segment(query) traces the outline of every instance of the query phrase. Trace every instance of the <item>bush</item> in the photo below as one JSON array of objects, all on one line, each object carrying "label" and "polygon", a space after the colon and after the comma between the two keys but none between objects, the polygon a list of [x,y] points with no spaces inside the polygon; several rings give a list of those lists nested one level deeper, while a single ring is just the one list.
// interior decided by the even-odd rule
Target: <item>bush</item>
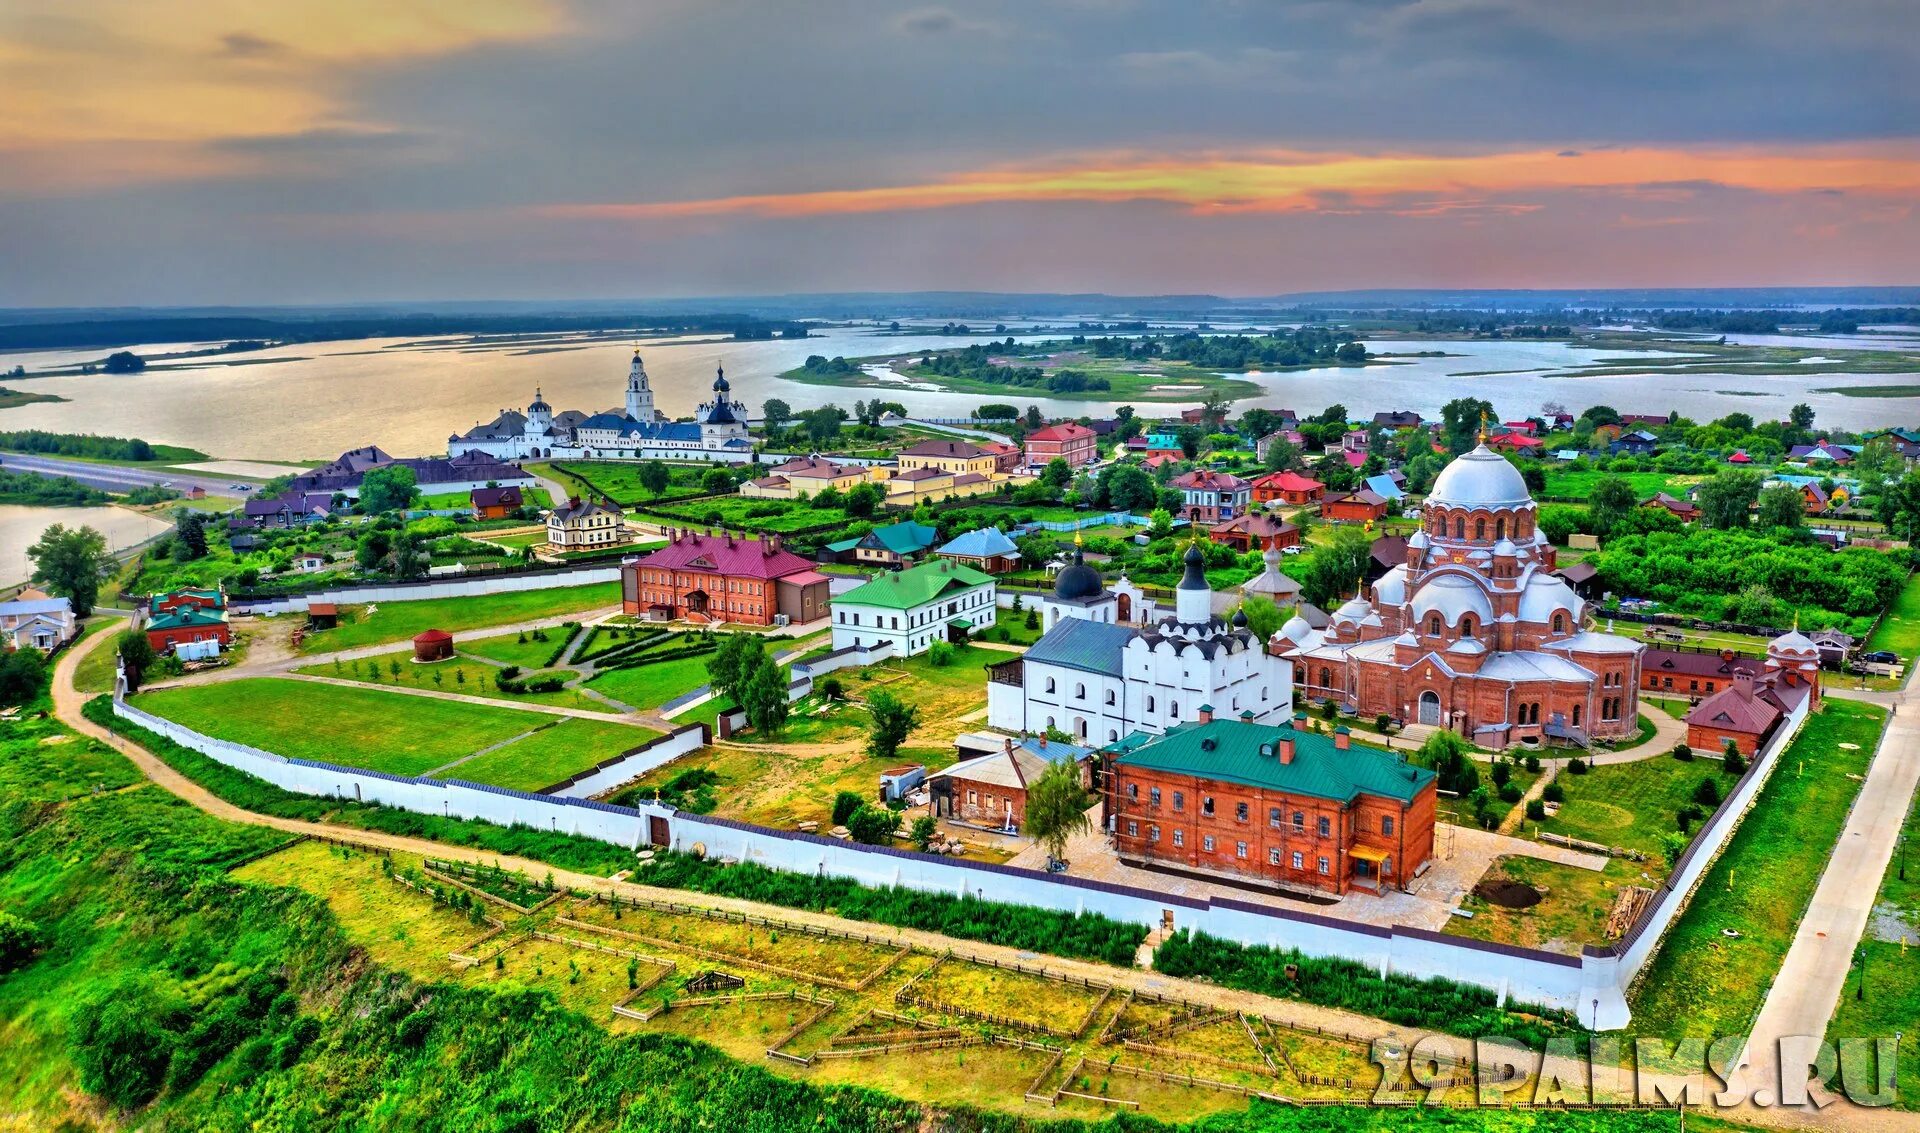
[{"label": "bush", "polygon": [[1722,794],[1717,780],[1713,778],[1704,778],[1699,783],[1693,793],[1693,800],[1702,807],[1710,809],[1719,805],[1722,799]]},{"label": "bush", "polygon": [[41,941],[40,929],[32,922],[0,909],[0,974],[10,972],[25,965]]},{"label": "bush", "polygon": [[1577,757],[1570,760],[1567,766],[1567,771],[1573,775],[1585,775],[1588,771],[1588,764],[1583,760]]},{"label": "bush", "polygon": [[844,820],[853,841],[869,845],[885,845],[890,843],[898,822],[898,817],[893,811],[863,803]]},{"label": "bush", "polygon": [[1694,758],[1694,753],[1688,744],[1680,743],[1673,749],[1672,754],[1675,759],[1684,762],[1691,762]]},{"label": "bush", "polygon": [[1539,755],[1535,753],[1529,752],[1524,756],[1524,765],[1530,773],[1538,773],[1541,769],[1541,761]]},{"label": "bush", "polygon": [[837,677],[828,676],[815,683],[815,691],[826,700],[833,701],[840,701],[844,699],[844,687]]},{"label": "bush", "polygon": [[1518,783],[1508,782],[1500,787],[1498,793],[1501,800],[1509,804],[1518,802],[1524,793]]},{"label": "bush", "polygon": [[162,996],[150,981],[141,980],[104,989],[75,1007],[68,1039],[69,1050],[83,1088],[122,1108],[138,1107],[159,1093],[188,1015],[178,1000]]},{"label": "bush", "polygon": [[950,643],[943,641],[936,641],[929,647],[928,656],[930,665],[936,668],[943,668],[951,665],[956,655],[955,649]]},{"label": "bush", "polygon": [[1546,816],[1546,803],[1540,799],[1536,799],[1527,803],[1526,814],[1527,819],[1535,821],[1545,820]]},{"label": "bush", "polygon": [[1731,748],[1722,758],[1722,773],[1737,776],[1744,774],[1749,764],[1748,758],[1736,749]]},{"label": "bush", "polygon": [[1496,788],[1503,788],[1508,785],[1512,774],[1511,766],[1503,761],[1496,761],[1491,765],[1490,776]]},{"label": "bush", "polygon": [[910,828],[910,837],[914,847],[922,852],[927,852],[937,834],[938,825],[936,819],[931,814],[924,814],[915,818]]},{"label": "bush", "polygon": [[842,790],[836,795],[831,812],[833,824],[841,826],[847,825],[849,818],[865,803],[865,799],[855,792]]},{"label": "bush", "polygon": [[1564,788],[1557,782],[1551,782],[1543,789],[1542,798],[1545,802],[1558,804],[1564,801],[1565,793]]},{"label": "bush", "polygon": [[1376,729],[1383,734],[1387,732],[1391,726],[1392,722],[1392,717],[1387,713],[1383,713],[1376,714],[1375,721]]}]

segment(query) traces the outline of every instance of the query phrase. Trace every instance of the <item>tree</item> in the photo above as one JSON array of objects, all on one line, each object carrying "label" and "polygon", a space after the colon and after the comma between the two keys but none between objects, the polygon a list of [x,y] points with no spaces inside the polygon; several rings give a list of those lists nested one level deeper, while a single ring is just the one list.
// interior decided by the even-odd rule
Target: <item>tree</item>
[{"label": "tree", "polygon": [[1368,355],[1364,345],[1357,341],[1349,341],[1338,347],[1335,352],[1335,359],[1342,364],[1351,365],[1364,363]]},{"label": "tree", "polygon": [[764,644],[759,635],[751,633],[729,633],[721,635],[715,651],[708,659],[707,668],[710,683],[718,696],[741,704],[741,693],[758,668],[764,653]]},{"label": "tree", "polygon": [[897,827],[898,817],[890,810],[864,803],[848,817],[845,823],[852,841],[869,845],[885,845],[889,843]]},{"label": "tree", "polygon": [[831,810],[831,820],[834,825],[845,825],[847,821],[865,802],[864,796],[852,791],[842,790],[836,794]]},{"label": "tree", "polygon": [[1193,460],[1198,457],[1205,434],[1197,425],[1183,425],[1176,431],[1175,435],[1180,448],[1186,459]]},{"label": "tree", "polygon": [[1808,405],[1804,403],[1796,403],[1790,410],[1788,422],[1793,428],[1803,434],[1810,433],[1815,421],[1815,411]]},{"label": "tree", "polygon": [[931,814],[924,814],[915,818],[910,828],[910,838],[916,849],[922,852],[928,852],[938,832],[937,820]]},{"label": "tree", "polygon": [[1028,787],[1024,818],[1025,832],[1046,847],[1050,862],[1060,860],[1070,838],[1086,833],[1092,828],[1086,812],[1090,801],[1081,785],[1079,767],[1073,760],[1062,760],[1050,764]]},{"label": "tree", "polygon": [[1099,475],[1096,496],[1102,506],[1134,513],[1150,512],[1157,501],[1158,487],[1151,476],[1138,466],[1127,464],[1115,464],[1103,469]]},{"label": "tree", "polygon": [[1332,608],[1341,597],[1350,595],[1363,576],[1371,555],[1372,539],[1361,527],[1344,526],[1333,529],[1331,541],[1306,555],[1299,572],[1303,595],[1308,601],[1325,608]]},{"label": "tree", "polygon": [[185,1010],[176,1000],[162,996],[148,979],[134,979],[103,988],[75,1006],[69,1025],[68,1049],[83,1089],[125,1109],[139,1106],[158,1094],[185,1023]]},{"label": "tree", "polygon": [[703,491],[709,494],[721,494],[731,492],[734,486],[733,476],[726,468],[715,467],[708,470],[703,474],[701,484]]},{"label": "tree", "polygon": [[104,535],[90,527],[69,528],[55,523],[45,530],[26,553],[33,566],[32,581],[47,588],[51,593],[69,598],[76,616],[83,618],[91,615],[97,600],[101,576],[108,560]]},{"label": "tree", "polygon": [[874,515],[884,501],[885,495],[884,489],[876,482],[864,481],[845,491],[839,504],[849,517],[864,518]]},{"label": "tree", "polygon": [[875,692],[868,697],[868,707],[871,719],[866,747],[867,754],[875,759],[892,760],[896,755],[899,747],[920,721],[920,712],[917,706],[906,704],[884,690]]},{"label": "tree", "polygon": [[362,570],[371,570],[377,567],[386,557],[392,548],[390,532],[376,528],[364,532],[356,542],[356,563]]},{"label": "tree", "polygon": [[1238,427],[1242,435],[1252,440],[1257,440],[1279,430],[1283,419],[1277,411],[1256,407],[1244,411],[1240,416]]},{"label": "tree", "polygon": [[13,706],[25,704],[37,698],[46,687],[48,676],[46,664],[39,651],[31,647],[0,653],[0,705]]},{"label": "tree", "polygon": [[143,675],[155,661],[156,656],[145,633],[128,629],[120,634],[117,641],[116,650],[127,678],[129,692],[136,690],[140,685]]},{"label": "tree", "polygon": [[119,351],[109,355],[105,360],[102,368],[105,373],[114,374],[136,373],[144,370],[147,364],[145,360],[129,351]]},{"label": "tree", "polygon": [[1798,529],[1803,525],[1805,514],[1804,499],[1799,489],[1789,484],[1776,484],[1761,490],[1754,522],[1763,530],[1778,528]]},{"label": "tree", "polygon": [[393,540],[393,561],[395,577],[402,580],[416,579],[425,576],[429,558],[421,553],[418,540],[412,535],[405,532],[398,532]]},{"label": "tree", "polygon": [[1254,595],[1243,600],[1239,609],[1247,616],[1248,628],[1254,635],[1257,641],[1264,642],[1271,638],[1279,629],[1283,621],[1281,609],[1274,600],[1263,595]]},{"label": "tree", "polygon": [[1702,519],[1709,526],[1722,529],[1747,527],[1751,510],[1757,502],[1763,480],[1759,472],[1745,469],[1725,468],[1701,483],[1695,491],[1695,500],[1702,510]]},{"label": "tree", "polygon": [[0,974],[4,974],[23,966],[40,942],[40,931],[34,922],[5,911],[0,911]]},{"label": "tree", "polygon": [[1630,483],[1622,477],[1609,475],[1599,478],[1588,496],[1588,510],[1594,532],[1605,537],[1638,505]]},{"label": "tree", "polygon": [[974,414],[977,419],[986,420],[992,420],[1013,421],[1019,419],[1020,411],[1016,406],[1004,403],[988,403],[977,407]]},{"label": "tree", "polygon": [[208,542],[204,525],[204,518],[199,512],[186,508],[180,508],[176,513],[175,535],[176,547],[175,557],[189,561],[205,557],[208,552]]},{"label": "tree", "polygon": [[768,430],[777,430],[794,416],[791,407],[784,400],[777,398],[769,398],[762,403],[762,415],[765,426]]},{"label": "tree", "polygon": [[663,494],[671,483],[672,475],[670,470],[662,461],[655,459],[642,464],[638,471],[637,476],[641,486],[647,490],[649,494],[657,499]]},{"label": "tree", "polygon": [[1203,397],[1201,408],[1201,420],[1210,431],[1218,431],[1225,421],[1231,401],[1223,392],[1217,389],[1207,390]]},{"label": "tree", "polygon": [[1457,455],[1466,452],[1474,447],[1483,422],[1495,419],[1493,406],[1489,401],[1477,398],[1459,398],[1448,402],[1442,408],[1441,439],[1449,451]]},{"label": "tree", "polygon": [[414,470],[408,465],[391,464],[369,470],[363,475],[359,497],[362,510],[368,514],[380,514],[404,509],[412,504],[420,495]]},{"label": "tree", "polygon": [[1073,475],[1072,468],[1063,457],[1055,457],[1044,467],[1041,478],[1042,482],[1057,493],[1063,492],[1072,481]]},{"label": "tree", "polygon": [[836,406],[829,405],[806,411],[800,415],[801,422],[810,441],[816,445],[823,444],[839,435],[842,422],[847,419],[846,411]]},{"label": "tree", "polygon": [[[750,726],[764,736],[776,738],[782,733],[790,711],[787,682],[781,667],[772,656],[763,653],[739,691],[738,702],[747,715]],[[737,636],[755,636],[743,634]]]}]

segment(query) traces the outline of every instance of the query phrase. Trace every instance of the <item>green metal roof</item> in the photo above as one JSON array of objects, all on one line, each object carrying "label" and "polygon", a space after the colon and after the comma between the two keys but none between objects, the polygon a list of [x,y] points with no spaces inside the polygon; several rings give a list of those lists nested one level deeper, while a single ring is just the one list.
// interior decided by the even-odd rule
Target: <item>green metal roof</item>
[{"label": "green metal roof", "polygon": [[[1217,719],[1208,723],[1183,723],[1157,738],[1138,731],[1106,749],[1117,752],[1116,767],[1138,768],[1184,774],[1344,802],[1364,793],[1410,803],[1435,776],[1434,771],[1410,765],[1391,753],[1356,745],[1344,751],[1336,748],[1330,737],[1297,729]],[[1283,764],[1276,752],[1277,741],[1290,736],[1296,742],[1293,762]]]},{"label": "green metal roof", "polygon": [[938,540],[938,532],[936,528],[919,524],[912,521],[906,521],[873,530],[869,537],[894,554],[913,554],[931,547]]},{"label": "green metal roof", "polygon": [[942,559],[896,573],[886,573],[833,600],[834,605],[844,604],[905,610],[931,603],[948,592],[965,590],[994,581],[992,575]]},{"label": "green metal roof", "polygon": [[147,622],[144,628],[148,630],[162,630],[216,625],[226,623],[227,619],[224,613],[215,613],[196,607],[187,606],[178,608],[155,617]]}]

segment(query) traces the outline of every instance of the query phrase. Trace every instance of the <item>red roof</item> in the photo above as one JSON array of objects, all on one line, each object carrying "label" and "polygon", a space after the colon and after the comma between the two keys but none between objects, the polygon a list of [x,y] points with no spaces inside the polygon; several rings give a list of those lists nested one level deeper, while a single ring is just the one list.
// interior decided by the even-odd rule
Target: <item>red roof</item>
[{"label": "red roof", "polygon": [[711,534],[687,533],[661,549],[640,559],[636,566],[664,569],[705,571],[721,575],[761,578],[778,578],[812,569],[812,563],[785,549],[774,550],[764,540]]},{"label": "red roof", "polygon": [[1341,454],[1344,459],[1351,467],[1358,468],[1364,465],[1368,454],[1363,452],[1349,451],[1345,451]]},{"label": "red roof", "polygon": [[1490,438],[1486,443],[1492,446],[1499,446],[1504,445],[1523,448],[1539,447],[1544,445],[1544,441],[1538,438],[1516,433],[1508,433]]},{"label": "red roof", "polygon": [[1738,451],[1728,457],[1728,463],[1743,464],[1752,463],[1752,458],[1742,451]]},{"label": "red roof", "polygon": [[1093,430],[1074,422],[1062,422],[1035,431],[1027,435],[1027,441],[1068,441],[1094,436]]},{"label": "red roof", "polygon": [[1713,728],[1757,735],[1765,732],[1781,715],[1781,710],[1750,684],[1737,682],[1708,698],[1689,712],[1686,718],[1688,723]]},{"label": "red roof", "polygon": [[1234,491],[1248,487],[1248,482],[1234,475],[1207,469],[1197,469],[1175,478],[1172,482],[1173,486],[1180,488]]},{"label": "red roof", "polygon": [[1262,539],[1296,530],[1295,525],[1256,511],[1246,513],[1211,527],[1211,533],[1244,533],[1255,538]]},{"label": "red roof", "polygon": [[452,636],[449,632],[436,629],[430,629],[417,635],[412,639],[416,643],[428,643],[452,640]]},{"label": "red roof", "polygon": [[1323,483],[1290,470],[1284,470],[1263,476],[1253,481],[1254,486],[1266,489],[1290,492],[1306,492],[1322,490],[1326,487]]}]

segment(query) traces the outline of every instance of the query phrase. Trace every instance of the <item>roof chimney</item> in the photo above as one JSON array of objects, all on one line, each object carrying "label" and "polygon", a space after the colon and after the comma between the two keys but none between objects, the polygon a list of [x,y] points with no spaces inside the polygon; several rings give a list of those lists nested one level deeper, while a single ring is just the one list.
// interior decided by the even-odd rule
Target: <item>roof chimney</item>
[{"label": "roof chimney", "polygon": [[1350,729],[1343,725],[1336,728],[1334,736],[1334,746],[1336,750],[1348,750],[1350,746]]},{"label": "roof chimney", "polygon": [[1213,718],[1213,711],[1210,705],[1203,705],[1198,709],[1197,718],[1198,722],[1202,724],[1211,723]]},{"label": "roof chimney", "polygon": [[1290,730],[1276,742],[1276,748],[1280,761],[1284,765],[1290,765],[1293,761],[1295,754],[1295,740]]}]

